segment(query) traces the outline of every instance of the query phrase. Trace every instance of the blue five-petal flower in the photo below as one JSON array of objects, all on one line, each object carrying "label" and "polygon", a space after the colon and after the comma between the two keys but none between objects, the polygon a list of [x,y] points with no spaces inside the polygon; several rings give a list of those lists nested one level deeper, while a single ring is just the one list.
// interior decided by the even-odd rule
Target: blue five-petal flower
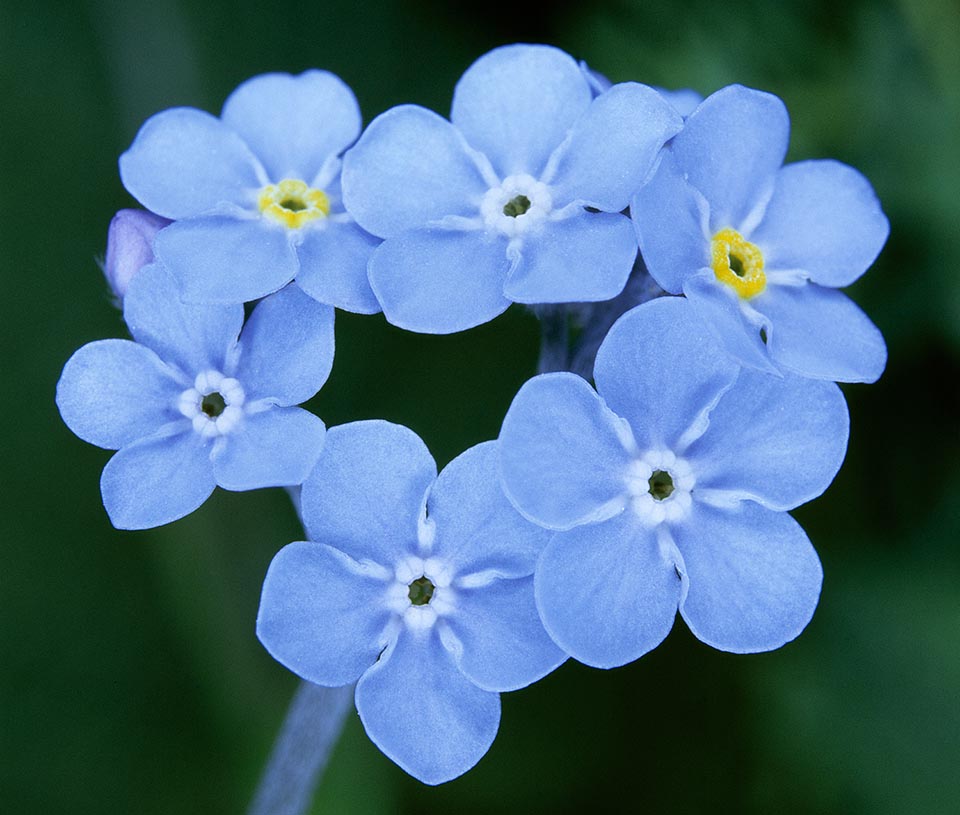
[{"label": "blue five-petal flower", "polygon": [[124,299],[124,317],[135,341],[112,339],[93,342],[80,348],[67,363],[57,387],[57,403],[66,425],[86,442],[118,451],[107,463],[100,482],[105,509],[116,528],[144,529],[173,521],[199,508],[217,485],[230,490],[301,484],[315,463],[324,443],[324,422],[296,405],[315,395],[330,373],[334,354],[333,311],[290,286],[260,302],[245,325],[243,305],[192,305],[181,302],[174,280],[161,264],[152,264],[135,274]]},{"label": "blue five-petal flower", "polygon": [[340,198],[340,155],[359,135],[362,120],[354,94],[338,77],[326,71],[310,70],[296,77],[280,73],[260,75],[241,84],[227,99],[220,119],[194,108],[172,108],[150,117],[120,160],[120,174],[126,188],[150,211],[176,221],[157,238],[156,253],[181,284],[183,298],[192,302],[237,303],[255,300],[281,288],[295,277],[300,287],[320,302],[359,313],[374,313],[380,310],[367,281],[367,261],[378,240],[360,228],[344,210]]},{"label": "blue five-petal flower", "polygon": [[389,110],[375,119],[344,159],[343,192],[346,208],[362,227],[386,240],[370,257],[369,280],[389,322],[425,334],[461,331],[494,318],[515,301],[528,304],[607,300],[621,292],[638,250],[627,219],[620,214],[652,170],[663,143],[681,128],[682,117],[651,88],[634,83],[618,84],[595,98],[588,80],[570,55],[549,46],[515,45],[498,48],[477,60],[457,82],[450,121],[418,106],[406,105]]},{"label": "blue five-petal flower", "polygon": [[428,784],[439,784],[466,772],[485,754],[497,732],[500,715],[499,692],[522,688],[556,668],[566,657],[544,631],[533,600],[533,564],[551,533],[523,519],[504,497],[499,484],[495,442],[469,448],[440,473],[422,441],[409,429],[382,421],[365,421],[331,428],[323,454],[302,489],[302,516],[311,541],[292,543],[276,554],[265,579],[257,625],[258,636],[273,656],[304,679],[327,687],[357,682],[356,706],[368,735],[385,754],[413,776]]},{"label": "blue five-petal flower", "polygon": [[667,292],[685,294],[728,352],[742,364],[765,371],[786,370],[813,378],[850,382],[873,382],[881,375],[886,362],[886,348],[880,332],[852,300],[836,289],[852,284],[873,262],[886,241],[890,226],[868,181],[853,168],[832,160],[812,160],[781,166],[788,145],[789,121],[783,102],[771,94],[733,85],[712,94],[687,119],[683,129],[671,142],[653,179],[632,198],[631,209],[643,257],[652,276]]},{"label": "blue five-petal flower", "polygon": [[597,393],[581,378],[568,373],[546,374],[530,380],[520,390],[506,416],[499,441],[504,490],[519,511],[534,522],[557,531],[538,561],[535,580],[536,601],[545,625],[557,643],[576,659],[593,666],[610,667],[633,661],[657,645],[668,634],[678,609],[695,635],[712,646],[737,653],[774,649],[798,635],[810,619],[818,600],[822,574],[818,557],[800,526],[785,511],[821,494],[842,463],[848,435],[848,413],[838,386],[788,374],[778,378],[740,367],[723,351],[685,298],[662,298],[632,309],[615,324],[598,352],[595,370]]}]

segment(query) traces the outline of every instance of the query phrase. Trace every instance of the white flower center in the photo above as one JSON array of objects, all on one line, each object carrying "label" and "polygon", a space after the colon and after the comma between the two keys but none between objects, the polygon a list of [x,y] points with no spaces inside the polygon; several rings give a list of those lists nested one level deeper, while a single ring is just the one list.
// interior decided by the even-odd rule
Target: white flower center
[{"label": "white flower center", "polygon": [[195,431],[205,438],[212,438],[225,435],[235,428],[242,418],[245,395],[243,388],[236,379],[230,378],[215,370],[207,370],[197,375],[194,386],[182,392],[178,401],[178,408],[183,416],[191,420]]},{"label": "white flower center", "polygon": [[542,223],[550,213],[553,205],[552,197],[548,186],[528,175],[523,174],[506,177],[499,187],[489,189],[484,196],[480,207],[481,215],[487,227],[500,232],[510,238],[519,236]]},{"label": "white flower center", "polygon": [[411,556],[402,560],[395,569],[395,578],[386,591],[388,607],[400,616],[407,626],[414,629],[427,629],[433,626],[439,618],[449,614],[454,608],[455,593],[451,586],[453,575],[452,569],[439,558],[422,558]]},{"label": "white flower center", "polygon": [[633,511],[649,526],[655,526],[666,521],[679,521],[687,515],[692,504],[691,492],[696,480],[688,462],[668,450],[653,450],[645,453],[630,464],[625,480]]}]

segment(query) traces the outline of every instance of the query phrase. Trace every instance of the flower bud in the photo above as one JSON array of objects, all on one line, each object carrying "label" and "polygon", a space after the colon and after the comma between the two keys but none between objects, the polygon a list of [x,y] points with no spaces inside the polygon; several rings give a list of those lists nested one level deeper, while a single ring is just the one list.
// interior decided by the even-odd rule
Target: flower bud
[{"label": "flower bud", "polygon": [[172,222],[147,210],[137,209],[122,209],[115,214],[109,225],[106,256],[103,269],[107,281],[117,298],[122,300],[133,276],[142,268],[153,261],[153,240],[158,231]]}]

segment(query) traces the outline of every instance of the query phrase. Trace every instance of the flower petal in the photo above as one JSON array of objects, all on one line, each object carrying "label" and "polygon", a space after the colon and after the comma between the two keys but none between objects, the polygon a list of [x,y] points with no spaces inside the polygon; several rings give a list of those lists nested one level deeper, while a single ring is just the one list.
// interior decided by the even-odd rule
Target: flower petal
[{"label": "flower petal", "polygon": [[354,313],[373,314],[381,310],[368,281],[367,268],[371,253],[382,242],[351,221],[347,223],[329,222],[322,228],[308,230],[297,250],[300,266],[296,279],[297,285],[316,300]]},{"label": "flower petal", "polygon": [[629,438],[629,430],[584,380],[574,374],[555,373],[537,376],[522,386],[506,414],[499,438],[501,468],[504,489],[509,499],[525,517],[547,528],[562,529],[607,518],[623,509],[626,499],[626,469],[631,459],[625,447],[624,434]]},{"label": "flower petal", "polygon": [[784,510],[793,508],[822,494],[837,473],[845,455],[849,430],[849,416],[843,395],[834,383],[816,381],[789,374],[781,378],[743,369],[735,385],[725,393],[716,407],[710,412],[708,430],[684,454],[697,476],[697,487],[722,490],[738,497],[752,499],[771,509]]},{"label": "flower petal", "polygon": [[689,117],[680,133],[673,139],[672,146],[679,169],[709,202],[711,227],[715,231],[724,227],[739,228],[749,213],[769,195],[786,153],[789,137],[789,117],[783,102],[775,95],[732,84],[709,96]]},{"label": "flower petal", "polygon": [[428,517],[436,530],[432,553],[451,565],[458,574],[491,570],[502,576],[523,576],[532,574],[537,559],[552,533],[525,520],[509,502],[503,492],[500,481],[498,444],[492,441],[474,446],[457,457],[443,469],[430,491],[427,501]]},{"label": "flower petal", "polygon": [[91,342],[77,350],[67,362],[57,386],[56,402],[63,419],[72,432],[85,441],[100,447],[115,450],[153,433],[166,423],[182,418],[176,410],[177,398],[183,388],[174,380],[172,371],[148,348],[126,340],[109,339]]},{"label": "flower petal", "polygon": [[487,155],[501,179],[516,174],[540,176],[553,150],[559,146],[592,99],[590,87],[574,60],[561,50],[550,46],[517,44],[494,49],[474,62],[457,83],[453,99],[451,119],[472,147]]},{"label": "flower petal", "polygon": [[320,419],[304,409],[277,407],[259,413],[244,415],[241,426],[234,429],[225,439],[222,449],[213,459],[213,468],[217,484],[225,489],[239,491],[278,486],[293,486],[301,484],[308,476],[316,463],[323,447],[325,427]]},{"label": "flower petal", "polygon": [[591,213],[584,210],[569,218],[546,222],[524,241],[519,265],[510,274],[504,287],[504,294],[514,302],[535,303],[592,302],[612,299],[623,289],[637,253],[637,243],[630,221],[618,213]]},{"label": "flower petal", "polygon": [[223,371],[228,351],[235,343],[243,325],[244,313],[242,305],[190,304],[181,301],[177,284],[166,268],[160,262],[143,268],[131,283],[123,303],[124,319],[135,340],[153,350],[164,360],[177,366],[192,379],[199,372],[211,369]]},{"label": "flower petal", "polygon": [[554,641],[578,661],[596,667],[609,668],[629,663],[656,647],[669,633],[676,615],[681,586],[673,562],[662,553],[654,531],[642,525],[633,513],[628,511],[612,519],[556,534],[542,556],[535,577],[535,595],[543,622]]},{"label": "flower petal", "polygon": [[335,548],[314,542],[295,542],[286,546],[275,555],[265,576],[257,620],[257,636],[273,657],[300,677],[323,686],[336,687],[354,682],[375,662],[385,645],[383,634],[391,615],[383,600],[388,583],[375,570],[356,562]]},{"label": "flower petal", "polygon": [[507,309],[511,302],[502,293],[508,265],[505,241],[480,231],[466,232],[426,228],[407,232],[386,241],[373,252],[368,269],[370,284],[389,322],[401,328],[422,333],[445,334],[464,330],[489,321]]},{"label": "flower petal", "polygon": [[109,460],[101,475],[101,492],[104,506],[114,526],[119,529],[146,529],[169,523],[187,515],[204,503],[215,487],[210,457],[210,446],[191,430],[174,435],[156,435],[142,439],[124,447]]},{"label": "flower petal", "polygon": [[485,585],[474,588],[457,588],[456,610],[444,618],[463,648],[456,656],[459,669],[481,688],[493,691],[510,691],[525,687],[551,672],[565,660],[567,655],[552,641],[543,626],[534,599],[533,576],[514,579],[495,579]]},{"label": "flower petal", "polygon": [[[744,312],[740,298],[732,288],[718,281],[712,270],[706,270],[686,278],[683,283],[683,291],[695,311],[714,336],[719,352],[724,352],[741,365],[769,373],[777,373],[776,367],[770,360],[769,345],[765,345],[760,334],[761,326],[750,321]],[[759,299],[750,300],[751,307],[758,308]]]},{"label": "flower petal", "polygon": [[663,297],[641,305],[628,312],[615,323],[598,351],[594,371],[598,391],[613,411],[628,420],[638,445],[647,449],[665,447],[672,449],[683,435],[702,422],[705,428],[705,413],[735,380],[739,367],[716,347],[715,339],[698,318],[690,304],[685,299]]},{"label": "flower petal", "polygon": [[774,193],[761,222],[751,239],[763,250],[766,266],[771,269],[803,269],[817,284],[833,287],[847,286],[863,274],[876,258],[889,235],[889,223],[870,184],[864,176],[851,167],[832,160],[815,160],[786,165],[778,173]]},{"label": "flower petal", "polygon": [[292,284],[261,301],[256,307],[244,327],[240,337],[241,352],[235,376],[242,383],[248,399],[269,398],[284,406],[300,404],[317,394],[329,375],[334,359],[334,308],[322,305]]},{"label": "flower petal", "polygon": [[345,156],[341,181],[344,204],[347,210],[365,230],[383,238],[388,238],[449,215],[479,217],[480,198],[487,188],[461,136],[449,122],[431,111],[412,105],[402,105],[386,111],[371,122],[357,143]]},{"label": "flower petal", "polygon": [[287,178],[299,179],[311,184],[328,158],[337,156],[356,140],[361,128],[361,117],[359,107],[352,91],[341,79],[328,71],[310,70],[296,76],[280,73],[263,74],[249,79],[234,90],[225,103],[221,120],[240,134],[261,161],[274,182]]},{"label": "flower petal", "polygon": [[296,254],[285,229],[266,224],[260,219],[240,220],[226,216],[212,216],[178,221],[158,233],[155,246],[156,252],[180,284],[183,299],[192,302],[232,304],[256,300],[281,288],[295,276],[298,266]]},{"label": "flower petal", "polygon": [[368,736],[392,760],[408,773],[426,784],[435,785],[451,780],[473,767],[487,751],[495,738],[500,718],[499,695],[479,689],[463,675],[432,632],[416,634],[405,630],[358,682],[356,693],[357,709]]},{"label": "flower petal", "polygon": [[756,309],[770,319],[768,331],[768,347],[775,362],[787,369],[808,377],[843,382],[875,382],[885,369],[887,353],[882,334],[858,306],[844,294],[834,289],[808,284],[800,287],[770,286],[756,301]]},{"label": "flower petal", "polygon": [[692,188],[678,168],[672,151],[666,150],[653,178],[636,193],[631,202],[631,216],[635,226],[641,254],[650,273],[661,287],[673,294],[682,293],[684,280],[709,265],[709,242],[704,234],[698,202],[700,195]]},{"label": "flower petal", "polygon": [[737,653],[749,653],[772,650],[795,638],[809,622],[818,602],[822,580],[822,569],[816,553],[802,528],[787,513],[772,511],[748,502],[731,511],[718,509],[694,502],[692,515],[674,529],[675,540],[684,560],[688,587],[680,606],[681,613],[694,635],[713,647]]},{"label": "flower petal", "polygon": [[424,444],[414,432],[400,425],[376,420],[350,423],[328,430],[323,451],[316,467],[304,483],[301,495],[303,521],[311,539],[335,546],[357,560],[369,559],[382,564],[393,564],[401,552],[417,552],[418,528],[423,515],[427,491],[436,478],[436,465]]},{"label": "flower petal", "polygon": [[665,142],[681,129],[683,119],[663,97],[650,87],[636,83],[623,83],[614,86],[594,100],[574,126],[560,156],[556,172],[550,180],[555,201],[562,203],[578,201],[607,212],[620,212],[628,206],[631,197],[646,181]]},{"label": "flower petal", "polygon": [[251,194],[262,185],[261,170],[255,157],[237,134],[217,118],[203,111],[183,107],[166,110],[153,116],[142,126],[130,148],[119,159],[119,170],[124,187],[148,210],[170,219],[189,218],[214,209],[225,202],[248,206]]}]

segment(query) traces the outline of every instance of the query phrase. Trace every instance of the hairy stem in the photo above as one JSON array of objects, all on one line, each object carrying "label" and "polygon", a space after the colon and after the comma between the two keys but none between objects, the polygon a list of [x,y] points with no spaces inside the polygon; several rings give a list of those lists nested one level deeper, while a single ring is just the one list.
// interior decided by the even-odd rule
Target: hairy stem
[{"label": "hairy stem", "polygon": [[308,811],[315,791],[352,703],[354,685],[328,689],[303,680],[295,693],[252,803],[247,815],[302,815]]}]

